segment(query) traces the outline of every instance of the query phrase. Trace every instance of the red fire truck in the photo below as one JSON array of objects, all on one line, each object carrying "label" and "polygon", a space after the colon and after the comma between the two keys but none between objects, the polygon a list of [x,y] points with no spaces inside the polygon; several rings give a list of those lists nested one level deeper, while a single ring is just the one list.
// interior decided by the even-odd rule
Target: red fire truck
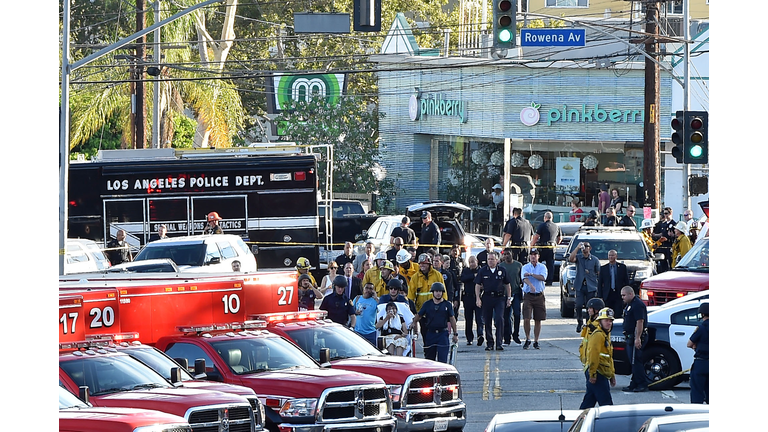
[{"label": "red fire truck", "polygon": [[[382,378],[389,388],[392,399],[393,411],[397,421],[397,431],[427,431],[462,430],[466,422],[466,406],[461,397],[461,381],[458,371],[451,365],[424,359],[410,357],[385,355],[356,333],[339,324],[326,319],[326,311],[316,310],[303,312],[259,314],[252,318],[267,322],[267,330],[291,340],[321,363],[328,363],[334,368],[370,374]],[[328,349],[328,358],[323,358],[323,349]]]}]

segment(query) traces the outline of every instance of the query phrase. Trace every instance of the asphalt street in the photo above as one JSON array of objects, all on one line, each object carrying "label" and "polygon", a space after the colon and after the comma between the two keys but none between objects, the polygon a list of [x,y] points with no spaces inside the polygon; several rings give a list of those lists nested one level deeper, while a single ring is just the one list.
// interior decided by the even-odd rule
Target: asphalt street
[{"label": "asphalt street", "polygon": [[[547,320],[543,322],[539,341],[541,349],[524,350],[514,343],[500,351],[485,351],[483,346],[468,346],[465,338],[463,309],[460,310],[458,325],[460,335],[455,365],[461,375],[463,399],[467,405],[467,423],[464,432],[483,432],[488,423],[495,414],[507,412],[552,409],[578,409],[584,396],[585,380],[578,354],[580,336],[575,332],[576,319],[561,318],[559,310],[559,287],[556,283],[545,290],[547,309]],[[617,386],[612,389],[613,404],[658,403],[689,403],[689,386],[687,381],[670,390],[639,393],[622,392],[621,388],[629,384],[629,376],[617,375]],[[423,357],[422,345],[420,339],[417,345],[417,356]],[[523,328],[521,324],[521,339],[524,343]]]}]

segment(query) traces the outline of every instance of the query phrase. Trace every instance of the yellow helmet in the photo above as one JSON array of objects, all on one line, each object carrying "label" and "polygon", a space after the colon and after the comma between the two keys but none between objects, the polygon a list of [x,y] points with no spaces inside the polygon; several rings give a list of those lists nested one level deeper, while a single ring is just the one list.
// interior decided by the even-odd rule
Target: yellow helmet
[{"label": "yellow helmet", "polygon": [[596,320],[607,319],[614,320],[614,312],[611,308],[605,307],[600,310],[597,317],[596,316]]},{"label": "yellow helmet", "polygon": [[296,268],[299,269],[309,269],[311,266],[310,262],[307,258],[303,257],[299,257],[296,263]]},{"label": "yellow helmet", "polygon": [[385,269],[389,269],[390,271],[394,271],[394,266],[391,261],[387,260],[386,260],[380,268],[381,270]]}]

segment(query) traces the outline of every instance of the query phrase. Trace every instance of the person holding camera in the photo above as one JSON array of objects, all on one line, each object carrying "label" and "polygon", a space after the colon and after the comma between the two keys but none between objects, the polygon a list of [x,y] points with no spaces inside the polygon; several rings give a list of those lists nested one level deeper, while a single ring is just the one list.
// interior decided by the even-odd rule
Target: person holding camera
[{"label": "person holding camera", "polygon": [[601,267],[599,259],[595,256],[591,254],[591,245],[587,242],[581,242],[574,248],[569,256],[568,261],[576,264],[576,275],[574,281],[574,286],[576,297],[575,303],[577,323],[576,332],[580,334],[583,327],[582,309],[590,299],[596,296],[598,285],[598,279]]}]

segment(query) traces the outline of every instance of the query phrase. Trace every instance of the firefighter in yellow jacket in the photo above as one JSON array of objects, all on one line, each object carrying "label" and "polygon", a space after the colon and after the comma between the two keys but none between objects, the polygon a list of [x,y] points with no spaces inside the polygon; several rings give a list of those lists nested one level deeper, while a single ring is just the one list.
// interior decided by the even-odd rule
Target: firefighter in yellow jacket
[{"label": "firefighter in yellow jacket", "polygon": [[428,254],[424,253],[419,255],[418,262],[419,270],[412,276],[408,285],[408,298],[414,301],[417,310],[421,310],[421,306],[428,300],[432,298],[431,287],[433,283],[437,282],[444,283],[443,277],[441,273],[433,268],[431,258]]},{"label": "firefighter in yellow jacket", "polygon": [[600,406],[613,405],[610,388],[616,384],[615,373],[612,356],[613,352],[610,337],[610,332],[613,324],[614,314],[611,308],[602,308],[596,318],[597,328],[588,336],[586,354],[585,374],[586,380],[586,392],[579,410],[594,407],[597,402]]},{"label": "firefighter in yellow jacket", "polygon": [[589,300],[586,305],[588,317],[584,326],[581,332],[582,341],[579,347],[580,360],[581,360],[583,366],[586,366],[587,362],[586,354],[589,335],[595,330],[596,330],[599,325],[596,320],[599,312],[605,307],[604,302],[601,297],[596,297]]},{"label": "firefighter in yellow jacket", "polygon": [[681,221],[674,228],[676,236],[672,248],[672,267],[674,267],[691,248],[690,238],[688,238],[687,225]]}]

